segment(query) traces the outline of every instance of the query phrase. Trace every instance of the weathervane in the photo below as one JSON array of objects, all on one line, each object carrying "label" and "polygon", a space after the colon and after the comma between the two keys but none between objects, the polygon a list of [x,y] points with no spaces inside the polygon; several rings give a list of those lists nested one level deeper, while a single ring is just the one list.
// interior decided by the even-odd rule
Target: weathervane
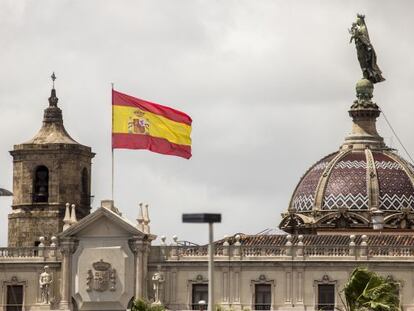
[{"label": "weathervane", "polygon": [[54,83],[56,79],[55,73],[53,72],[51,76],[52,81],[53,85],[53,90],[55,88],[55,84]]}]

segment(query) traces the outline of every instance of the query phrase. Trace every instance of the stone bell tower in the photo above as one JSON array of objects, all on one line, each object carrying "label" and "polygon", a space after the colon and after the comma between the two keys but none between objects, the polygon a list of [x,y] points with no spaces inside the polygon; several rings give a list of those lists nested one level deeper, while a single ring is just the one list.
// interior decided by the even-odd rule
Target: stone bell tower
[{"label": "stone bell tower", "polygon": [[[62,111],[58,106],[58,101],[54,84],[49,99],[49,105],[44,111],[43,125],[35,137],[24,143],[16,145],[10,153],[13,158],[13,196],[12,211],[9,215],[8,232],[8,241],[9,247],[34,246],[39,243],[39,237],[42,236],[48,239],[62,231],[65,206],[66,201],[76,205],[76,213],[79,220],[90,213],[91,169],[91,161],[94,155],[89,147],[80,144],[73,140],[64,128],[62,115]],[[56,77],[53,73],[52,77],[53,83]]]}]

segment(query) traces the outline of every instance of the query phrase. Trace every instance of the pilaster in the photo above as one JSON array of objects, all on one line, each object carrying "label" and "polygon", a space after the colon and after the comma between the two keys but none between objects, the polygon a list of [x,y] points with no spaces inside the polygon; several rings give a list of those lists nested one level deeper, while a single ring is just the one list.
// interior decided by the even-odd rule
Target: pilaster
[{"label": "pilaster", "polygon": [[71,276],[72,260],[72,255],[76,249],[76,242],[72,239],[67,239],[60,241],[60,251],[62,255],[62,262],[61,285],[61,291],[60,310],[72,310],[71,296],[71,288],[72,280]]},{"label": "pilaster", "polygon": [[145,241],[141,239],[131,240],[130,245],[131,249],[134,253],[135,257],[135,272],[134,270],[135,278],[135,299],[147,299],[148,295],[147,291],[148,283],[147,275],[148,273],[148,259],[150,248],[151,243],[149,241]]}]

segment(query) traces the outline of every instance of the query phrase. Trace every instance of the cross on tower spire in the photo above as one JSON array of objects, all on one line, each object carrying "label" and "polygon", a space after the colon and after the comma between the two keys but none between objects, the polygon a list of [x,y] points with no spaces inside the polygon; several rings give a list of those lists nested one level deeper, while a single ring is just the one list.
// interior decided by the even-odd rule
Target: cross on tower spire
[{"label": "cross on tower spire", "polygon": [[52,82],[52,88],[54,89],[55,88],[55,84],[56,76],[54,72],[53,72],[51,76]]},{"label": "cross on tower spire", "polygon": [[52,85],[51,96],[49,98],[49,107],[57,107],[58,99],[56,96],[55,84],[56,76],[54,72],[53,72],[51,76],[52,81]]}]

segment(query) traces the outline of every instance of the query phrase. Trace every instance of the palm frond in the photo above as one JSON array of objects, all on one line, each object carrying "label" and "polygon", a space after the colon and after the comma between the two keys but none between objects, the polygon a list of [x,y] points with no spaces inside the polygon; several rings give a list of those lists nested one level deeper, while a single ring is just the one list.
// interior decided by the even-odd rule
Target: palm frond
[{"label": "palm frond", "polygon": [[389,278],[384,278],[365,268],[356,268],[351,275],[343,290],[349,311],[400,311],[399,288],[398,283]]}]

